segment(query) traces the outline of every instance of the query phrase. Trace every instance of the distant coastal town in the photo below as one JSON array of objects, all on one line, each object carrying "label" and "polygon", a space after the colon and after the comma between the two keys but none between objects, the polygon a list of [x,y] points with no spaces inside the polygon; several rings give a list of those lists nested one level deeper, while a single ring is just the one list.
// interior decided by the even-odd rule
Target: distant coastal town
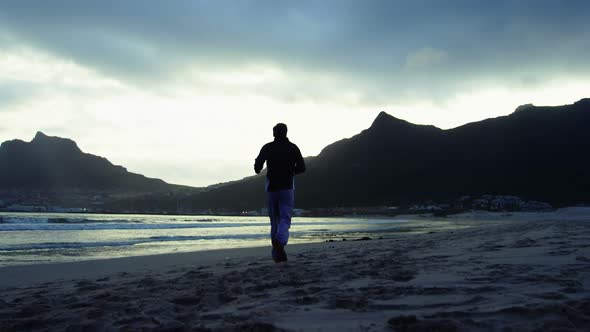
[{"label": "distant coastal town", "polygon": [[[169,193],[154,197],[150,195],[150,202],[159,202],[155,204],[150,204],[148,208],[137,208],[131,202],[147,198],[141,196],[125,194],[114,194],[97,192],[89,193],[76,192],[64,193],[9,191],[1,193],[0,212],[76,213],[153,214],[202,215],[247,216],[266,216],[268,211],[264,207],[248,210],[239,210],[228,208],[206,209],[192,209],[188,194]],[[301,217],[330,216],[393,216],[401,214],[413,214],[430,213],[437,216],[441,216],[473,210],[501,212],[539,212],[555,210],[551,204],[511,195],[492,195],[470,196],[466,195],[451,201],[440,202],[432,201],[417,202],[404,206],[393,205],[375,206],[347,206],[295,209],[294,214]],[[127,206],[120,202],[127,202]]]}]

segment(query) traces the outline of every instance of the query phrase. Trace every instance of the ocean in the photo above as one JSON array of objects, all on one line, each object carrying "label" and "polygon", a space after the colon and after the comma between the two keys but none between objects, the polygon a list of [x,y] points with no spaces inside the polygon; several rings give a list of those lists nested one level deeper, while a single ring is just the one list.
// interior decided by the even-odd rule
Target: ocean
[{"label": "ocean", "polygon": [[[200,216],[79,214],[35,213],[0,213],[0,266],[20,265],[74,261],[217,249],[263,246],[269,246],[269,222],[267,217]],[[457,227],[451,223],[439,220],[384,218],[350,217],[346,218],[293,218],[289,244],[330,241],[353,240],[365,237],[386,237],[392,233],[407,232],[425,232],[440,228]]]}]

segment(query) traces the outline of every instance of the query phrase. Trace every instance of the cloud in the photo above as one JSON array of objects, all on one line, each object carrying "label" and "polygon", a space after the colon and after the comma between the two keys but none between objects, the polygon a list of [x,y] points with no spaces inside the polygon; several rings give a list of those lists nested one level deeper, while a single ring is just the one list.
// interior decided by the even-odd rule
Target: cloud
[{"label": "cloud", "polygon": [[25,102],[31,98],[35,96],[38,91],[39,87],[25,82],[5,82],[0,82],[0,112],[4,111],[22,102]]},{"label": "cloud", "polygon": [[436,49],[432,48],[422,48],[418,50],[407,55],[405,67],[411,70],[422,69],[430,69],[434,67],[439,66],[444,64],[448,56],[447,52],[443,50]]},{"label": "cloud", "polygon": [[[326,99],[334,98],[334,94],[321,92],[328,76],[331,83],[366,102],[374,101],[378,103],[415,98],[436,98],[461,92],[466,83],[516,84],[533,74],[540,80],[562,75],[586,75],[589,70],[583,51],[588,51],[590,23],[582,14],[590,9],[590,3],[575,0],[557,4],[552,1],[502,1],[486,2],[456,1],[452,3],[436,1],[321,1],[170,1],[102,1],[89,4],[73,0],[59,0],[50,2],[6,1],[0,5],[0,27],[16,41],[47,51],[113,78],[146,88],[163,89],[182,84],[199,86],[203,81],[186,74],[195,71],[209,72],[240,71],[245,67],[269,66],[285,73],[281,85],[299,92],[267,91],[274,97],[289,100],[293,98]],[[443,92],[431,92],[441,85],[446,87]],[[244,86],[233,86],[235,90],[249,89]],[[418,67],[425,74],[416,76]],[[205,85],[220,83],[206,80]]]},{"label": "cloud", "polygon": [[11,48],[7,47],[0,47],[0,110],[8,110],[17,108],[26,109],[28,105],[32,105],[44,101],[48,101],[57,97],[64,99],[75,97],[96,98],[124,90],[124,86],[114,80],[97,75],[93,70],[75,64],[56,57],[41,53],[26,47]]}]

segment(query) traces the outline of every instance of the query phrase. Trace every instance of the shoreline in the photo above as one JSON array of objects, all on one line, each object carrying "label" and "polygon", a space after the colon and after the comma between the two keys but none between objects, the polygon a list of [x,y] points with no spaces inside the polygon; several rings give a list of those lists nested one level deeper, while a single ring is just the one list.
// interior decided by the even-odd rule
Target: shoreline
[{"label": "shoreline", "polygon": [[[248,247],[236,247],[177,252],[106,258],[94,258],[76,261],[56,262],[46,262],[0,266],[0,289],[33,286],[39,284],[80,279],[94,279],[121,273],[160,273],[170,269],[181,267],[204,267],[217,265],[239,260],[256,260],[272,262],[270,254],[271,246],[269,240],[267,245],[256,245]],[[457,223],[451,228],[431,227],[420,231],[421,226],[410,226],[396,230],[381,229],[364,232],[362,236],[357,236],[357,232],[345,233],[336,239],[325,239],[321,241],[289,244],[287,248],[288,254],[297,255],[304,252],[324,249],[328,246],[337,246],[360,242],[366,242],[368,237],[369,241],[379,241],[444,232],[452,232],[464,228],[483,226],[482,222],[467,222],[453,219],[447,221]]]},{"label": "shoreline", "polygon": [[[18,287],[62,280],[86,278],[94,278],[124,272],[161,272],[168,268],[183,266],[201,267],[218,264],[227,261],[242,259],[262,259],[270,257],[269,253],[271,249],[270,243],[266,245],[257,245],[246,247],[236,247],[162,253],[120,257],[104,258],[94,258],[76,261],[56,262],[48,262],[0,266],[0,289],[14,287]],[[504,222],[545,222],[556,218],[555,212],[545,213],[505,213],[481,211],[474,211],[470,213],[459,214],[438,220],[431,220],[455,223],[453,228],[434,228],[422,231],[416,231],[414,227],[392,231],[388,230],[375,230],[371,231],[370,241],[384,241],[428,234],[460,232],[463,229],[500,226]],[[315,250],[325,246],[362,241],[362,238],[351,238],[343,236],[342,238],[302,243],[288,244],[288,251],[297,254],[310,250]],[[560,216],[563,220],[574,221],[590,220],[590,208],[586,208],[581,215],[566,215]],[[429,220],[432,216],[404,215],[400,218],[413,217],[417,219]]]},{"label": "shoreline", "polygon": [[[22,219],[15,218],[7,225],[0,224],[0,233],[7,235],[1,254],[0,268],[15,266],[72,262],[90,260],[100,260],[116,258],[235,248],[246,248],[268,245],[268,221],[258,218],[209,220],[209,216],[205,221],[180,218],[171,221],[159,220],[151,220],[143,216],[122,220],[115,216],[105,216],[91,221],[87,216],[77,215],[71,220],[49,221],[47,216],[26,216]],[[313,243],[343,239],[352,240],[366,237],[377,238],[401,232],[420,232],[437,231],[442,228],[464,227],[465,222],[454,220],[441,220],[426,218],[405,219],[388,218],[341,218],[329,219],[301,218],[295,219],[290,244]],[[224,228],[235,226],[240,229]],[[59,218],[68,218],[61,214]],[[41,232],[36,234],[28,231]]]}]

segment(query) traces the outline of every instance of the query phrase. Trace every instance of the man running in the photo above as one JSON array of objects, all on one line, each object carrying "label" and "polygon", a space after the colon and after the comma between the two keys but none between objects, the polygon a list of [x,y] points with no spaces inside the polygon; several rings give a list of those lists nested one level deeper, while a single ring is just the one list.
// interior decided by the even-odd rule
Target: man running
[{"label": "man running", "polygon": [[299,148],[295,144],[291,143],[287,137],[287,125],[280,123],[273,127],[273,131],[274,141],[264,145],[255,161],[254,169],[257,175],[261,171],[265,162],[267,163],[266,187],[268,211],[271,224],[271,232],[272,254],[273,259],[276,263],[288,261],[284,248],[287,244],[289,236],[289,231],[294,204],[294,175],[305,172],[305,164]]}]

